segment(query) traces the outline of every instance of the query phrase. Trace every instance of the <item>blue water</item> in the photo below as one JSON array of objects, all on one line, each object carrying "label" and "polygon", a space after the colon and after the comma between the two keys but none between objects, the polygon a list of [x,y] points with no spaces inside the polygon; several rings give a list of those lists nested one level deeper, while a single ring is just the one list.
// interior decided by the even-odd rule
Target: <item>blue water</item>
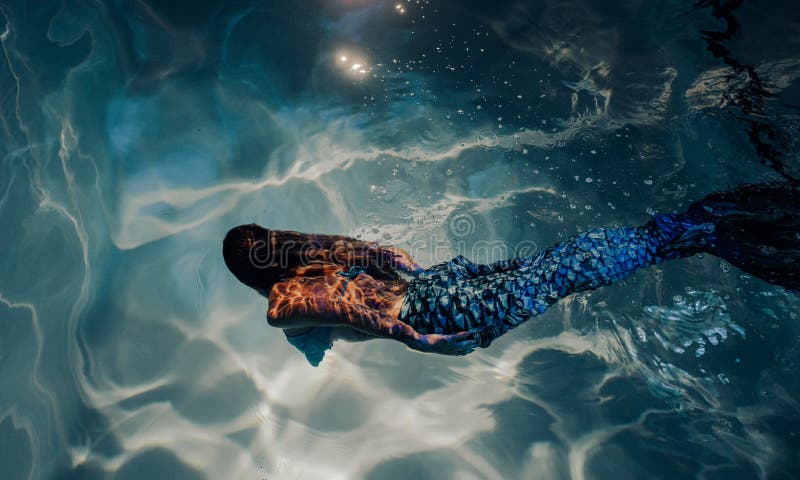
[{"label": "blue water", "polygon": [[222,263],[221,240],[231,226],[253,222],[276,228],[359,236],[407,247],[425,267],[460,253],[476,261],[495,260],[521,245],[530,252],[591,228],[642,224],[650,213],[677,211],[712,191],[746,183],[799,176],[800,8],[796,2],[727,2],[554,0],[532,2],[316,0],[296,2],[128,0],[0,0],[0,246],[0,479],[66,479],[462,479],[795,478],[800,470],[800,297],[759,281],[708,254],[651,268],[617,285],[567,299],[484,349],[462,358],[420,354],[392,341],[338,344],[315,369],[265,322],[266,301],[235,280]]}]

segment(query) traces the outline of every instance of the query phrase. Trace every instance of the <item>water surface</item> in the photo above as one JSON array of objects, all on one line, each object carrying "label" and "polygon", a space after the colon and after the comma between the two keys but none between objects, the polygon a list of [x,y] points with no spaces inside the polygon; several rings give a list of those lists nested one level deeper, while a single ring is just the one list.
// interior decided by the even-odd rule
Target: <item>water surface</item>
[{"label": "water surface", "polygon": [[591,228],[642,224],[650,213],[677,211],[712,191],[747,182],[798,177],[800,8],[792,2],[728,2],[548,0],[536,2],[314,0],[304,1],[0,1],[0,235],[4,252],[0,277],[0,478],[472,479],[793,478],[800,469],[798,297],[748,276],[715,257],[701,256],[653,267],[620,284],[571,298],[465,359],[423,355],[389,340],[337,345],[315,369],[265,322],[266,303],[229,275],[221,258],[221,240],[229,227],[250,222],[281,229],[356,235],[408,247],[425,266],[458,254],[489,262],[521,245],[529,252]]}]

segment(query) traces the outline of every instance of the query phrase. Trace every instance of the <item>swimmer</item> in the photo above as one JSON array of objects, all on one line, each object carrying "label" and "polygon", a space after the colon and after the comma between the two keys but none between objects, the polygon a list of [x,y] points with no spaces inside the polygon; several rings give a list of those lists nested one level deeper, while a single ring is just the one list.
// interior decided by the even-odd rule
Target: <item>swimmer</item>
[{"label": "swimmer", "polygon": [[265,229],[254,224],[231,228],[223,242],[223,254],[226,265],[236,278],[268,299],[267,323],[283,330],[289,342],[302,352],[313,366],[318,365],[335,340],[360,341],[378,338],[395,339],[418,351],[462,356],[479,347],[487,348],[492,341],[532,317],[541,314],[561,298],[614,283],[652,265],[701,253],[713,254],[770,283],[796,291],[800,288],[800,193],[796,187],[784,184],[742,186],[729,192],[711,194],[680,214],[655,214],[643,226],[592,230],[546,249],[533,256],[510,259],[486,265],[476,264],[461,256],[424,270],[404,250],[341,236]]}]

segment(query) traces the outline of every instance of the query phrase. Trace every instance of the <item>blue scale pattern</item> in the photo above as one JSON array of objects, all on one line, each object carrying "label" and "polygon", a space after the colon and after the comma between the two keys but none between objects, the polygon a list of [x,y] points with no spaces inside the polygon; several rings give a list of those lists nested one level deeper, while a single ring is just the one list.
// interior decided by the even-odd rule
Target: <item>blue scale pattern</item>
[{"label": "blue scale pattern", "polygon": [[575,293],[592,290],[628,277],[638,270],[668,259],[685,257],[703,250],[703,246],[713,241],[714,226],[709,223],[696,225],[685,215],[657,214],[645,225],[633,228],[595,229],[549,248],[532,257],[523,257],[484,265],[476,264],[461,256],[434,266],[420,274],[411,281],[398,318],[423,334],[448,334],[467,331],[475,334],[481,347],[487,347],[493,340],[531,317],[542,313],[559,299]]}]

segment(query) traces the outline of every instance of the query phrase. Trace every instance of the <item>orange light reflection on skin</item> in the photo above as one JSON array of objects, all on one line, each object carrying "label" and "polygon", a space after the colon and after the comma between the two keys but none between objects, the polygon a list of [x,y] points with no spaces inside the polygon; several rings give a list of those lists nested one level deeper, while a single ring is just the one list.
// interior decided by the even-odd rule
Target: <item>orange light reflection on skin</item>
[{"label": "orange light reflection on skin", "polygon": [[[344,268],[334,265],[325,265],[297,271],[297,276],[275,284],[270,292],[268,318],[271,324],[283,328],[291,328],[324,324],[346,324],[357,328],[372,325],[379,326],[389,322],[397,321],[401,304],[407,288],[407,283],[401,280],[385,281],[376,279],[363,272],[351,280],[337,274]],[[381,329],[368,328],[368,333],[375,333]]]}]

